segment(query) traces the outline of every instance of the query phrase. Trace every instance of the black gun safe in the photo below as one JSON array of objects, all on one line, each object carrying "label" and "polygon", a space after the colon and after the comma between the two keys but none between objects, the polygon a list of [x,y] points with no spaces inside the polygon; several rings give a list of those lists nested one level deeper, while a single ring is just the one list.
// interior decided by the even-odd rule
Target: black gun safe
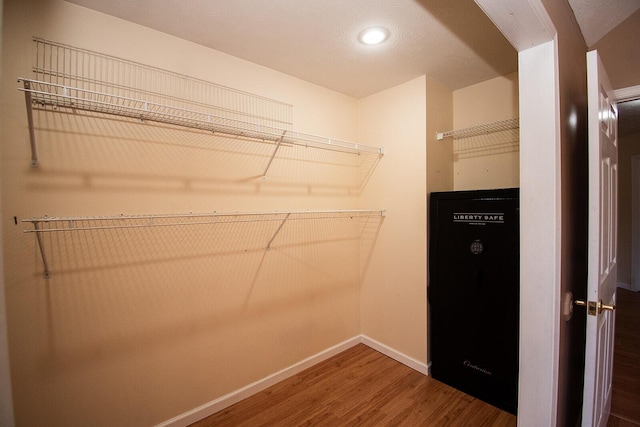
[{"label": "black gun safe", "polygon": [[430,284],[429,288],[431,372],[433,378],[513,414],[517,412],[519,316],[519,188],[507,189],[445,192],[431,193],[430,204],[431,233],[429,259]]}]

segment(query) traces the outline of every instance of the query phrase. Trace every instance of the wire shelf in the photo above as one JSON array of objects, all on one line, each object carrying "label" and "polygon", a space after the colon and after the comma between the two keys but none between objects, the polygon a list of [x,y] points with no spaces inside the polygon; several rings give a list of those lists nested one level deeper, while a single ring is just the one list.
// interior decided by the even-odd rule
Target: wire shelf
[{"label": "wire shelf", "polygon": [[24,85],[20,90],[30,94],[31,103],[43,108],[65,109],[87,111],[134,118],[143,121],[150,121],[209,131],[215,134],[246,138],[262,141],[280,142],[284,143],[330,149],[354,153],[365,152],[382,153],[380,148],[314,135],[222,117],[215,114],[164,105],[140,99],[131,98],[39,81],[20,78]]},{"label": "wire shelf", "polygon": [[505,131],[519,128],[519,118],[513,118],[480,125],[462,129],[437,133],[437,139],[440,140],[450,137],[454,139],[460,139],[483,135],[492,133]]},{"label": "wire shelf", "polygon": [[23,85],[19,90],[25,93],[30,138],[32,166],[38,166],[38,159],[33,120],[32,107],[57,110],[84,111],[125,117],[145,122],[154,122],[211,132],[216,135],[273,143],[275,147],[263,173],[265,177],[278,150],[282,144],[295,145],[356,154],[365,153],[384,154],[383,149],[332,138],[298,132],[291,129],[291,106],[276,101],[118,58],[41,39],[35,37],[36,51],[35,79],[19,78]]},{"label": "wire shelf", "polygon": [[[52,217],[47,216],[22,219],[22,223],[43,224],[54,225],[47,228],[38,228],[23,230],[24,233],[41,233],[114,229],[152,227],[194,225],[240,222],[265,221],[281,221],[285,216],[289,220],[344,218],[350,218],[374,216],[385,216],[385,210],[368,210],[357,209],[353,210],[312,210],[290,211],[244,212],[222,212],[171,214],[94,216]],[[100,225],[85,225],[89,223]]]},{"label": "wire shelf", "polygon": [[140,99],[172,107],[211,111],[212,107],[218,116],[288,129],[292,126],[293,106],[282,102],[155,67],[94,51],[34,37],[34,80],[130,98]]},{"label": "wire shelf", "polygon": [[51,217],[47,216],[22,219],[22,223],[32,223],[33,229],[25,229],[22,233],[35,233],[44,268],[44,277],[49,278],[51,274],[42,237],[43,234],[49,233],[91,232],[101,230],[134,229],[143,228],[189,226],[200,225],[211,225],[244,222],[279,222],[279,225],[264,249],[269,250],[273,242],[287,221],[306,220],[348,219],[386,216],[386,210],[373,210],[355,209],[353,210],[321,210],[250,212],[222,212],[171,214],[135,215],[93,216]]}]

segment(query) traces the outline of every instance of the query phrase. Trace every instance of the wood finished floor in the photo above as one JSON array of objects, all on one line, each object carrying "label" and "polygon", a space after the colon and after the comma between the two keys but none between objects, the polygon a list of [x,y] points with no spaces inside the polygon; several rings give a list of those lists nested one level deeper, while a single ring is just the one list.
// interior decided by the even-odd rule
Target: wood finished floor
[{"label": "wood finished floor", "polygon": [[619,288],[617,292],[615,336],[614,347],[614,357],[611,416],[607,427],[615,427],[640,426],[640,292],[634,292]]},{"label": "wood finished floor", "polygon": [[[364,345],[360,344],[230,407],[196,423],[191,427],[228,426],[284,426],[315,425],[346,426],[516,426],[516,417],[417,372],[387,357]],[[640,427],[640,293],[619,289],[616,313],[612,411],[607,427]]]},{"label": "wood finished floor", "polygon": [[194,423],[191,427],[228,426],[298,426],[304,425],[324,426],[516,426],[516,417],[424,375],[364,345],[359,344],[335,356],[201,421]]}]

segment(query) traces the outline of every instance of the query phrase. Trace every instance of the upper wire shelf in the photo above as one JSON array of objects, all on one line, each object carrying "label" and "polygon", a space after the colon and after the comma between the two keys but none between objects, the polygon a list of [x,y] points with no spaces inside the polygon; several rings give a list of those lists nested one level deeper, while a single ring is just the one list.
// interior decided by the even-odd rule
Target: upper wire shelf
[{"label": "upper wire shelf", "polygon": [[322,210],[247,212],[222,212],[171,214],[143,215],[87,216],[59,217],[51,217],[47,216],[22,219],[22,223],[29,223],[33,224],[33,229],[22,230],[26,233],[35,233],[44,268],[44,278],[50,278],[50,271],[42,235],[47,233],[74,232],[82,231],[91,232],[102,230],[131,229],[162,227],[172,227],[202,225],[211,225],[244,222],[262,222],[267,221],[279,223],[274,233],[266,245],[265,250],[269,250],[273,242],[287,221],[305,220],[347,219],[386,216],[386,210],[376,210],[355,209],[351,210]]},{"label": "upper wire shelf", "polygon": [[357,154],[368,153],[384,154],[383,149],[347,141],[293,131],[291,127],[291,106],[269,99],[156,68],[99,53],[41,39],[34,38],[36,49],[35,79],[19,78],[23,85],[19,90],[25,92],[31,151],[31,166],[38,166],[38,159],[33,120],[33,107],[93,112],[202,130],[218,135],[274,143],[274,149],[262,175],[265,177],[277,152],[282,145],[295,145]]},{"label": "upper wire shelf", "polygon": [[500,132],[519,128],[519,118],[511,118],[513,119],[508,119],[480,125],[462,129],[437,133],[437,140],[441,140],[445,138],[452,137],[455,139],[460,139],[483,135],[491,133]]}]

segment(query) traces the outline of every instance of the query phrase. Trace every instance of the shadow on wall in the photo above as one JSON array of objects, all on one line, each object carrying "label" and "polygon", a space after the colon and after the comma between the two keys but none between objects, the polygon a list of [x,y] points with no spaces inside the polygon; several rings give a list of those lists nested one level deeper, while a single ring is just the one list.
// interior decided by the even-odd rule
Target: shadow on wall
[{"label": "shadow on wall", "polygon": [[[14,395],[39,399],[37,405],[22,404],[21,417],[28,425],[44,422],[72,425],[152,425],[253,383],[360,333],[360,279],[367,269],[384,217],[325,217],[283,221],[262,215],[259,220],[226,222],[215,219],[201,224],[103,228],[99,225],[118,216],[171,215],[206,212],[261,212],[282,209],[353,208],[379,160],[378,153],[349,153],[295,145],[283,138],[275,156],[276,143],[257,138],[221,136],[207,131],[105,114],[100,108],[107,89],[91,87],[96,82],[114,91],[131,89],[170,100],[172,121],[183,110],[184,95],[196,111],[216,95],[199,98],[201,82],[172,75],[171,80],[197,89],[167,94],[152,91],[172,89],[161,70],[145,69],[145,78],[135,81],[139,73],[119,73],[111,65],[70,77],[57,72],[43,74],[89,85],[95,113],[83,111],[64,94],[47,95],[33,110],[39,167],[29,168],[29,133],[23,107],[15,112],[24,122],[12,122],[16,143],[7,146],[7,186],[12,192],[13,227],[4,231],[8,254],[7,306],[12,357],[20,362],[14,371]],[[40,234],[51,274],[46,280],[37,237],[20,233],[21,218],[63,217],[74,226]],[[244,111],[245,95],[234,90],[229,112]],[[248,96],[258,104],[248,115],[269,115],[271,106],[260,106],[264,98]],[[85,61],[71,57],[78,66],[114,62],[100,54],[95,61]],[[100,70],[115,79],[102,82]],[[66,86],[55,83],[55,90],[65,92]],[[117,92],[120,101],[131,95]],[[88,89],[69,89],[88,94]],[[126,63],[126,69],[139,67]]]},{"label": "shadow on wall", "polygon": [[294,145],[283,143],[273,156],[276,147],[274,142],[218,136],[205,131],[192,130],[154,123],[141,123],[136,120],[92,113],[68,113],[37,108],[34,112],[35,131],[40,165],[30,177],[29,188],[38,191],[64,190],[71,191],[163,191],[219,194],[280,195],[294,196],[321,195],[350,196],[359,195],[380,160],[380,154],[370,152],[350,153]]},{"label": "shadow on wall", "polygon": [[[58,233],[43,233],[44,245],[51,270],[50,279],[42,279],[42,264],[38,259],[31,272],[40,295],[40,307],[32,307],[33,327],[40,331],[42,342],[41,362],[51,375],[59,375],[87,364],[99,363],[137,351],[151,351],[156,347],[190,345],[205,338],[207,342],[214,343],[231,330],[248,338],[258,334],[264,326],[288,311],[302,311],[310,322],[329,306],[359,293],[360,265],[367,266],[384,217],[345,218],[300,219],[287,222],[273,240],[280,222],[260,220],[231,223],[107,230],[69,231]],[[276,328],[284,335],[295,332],[296,325]]]}]

